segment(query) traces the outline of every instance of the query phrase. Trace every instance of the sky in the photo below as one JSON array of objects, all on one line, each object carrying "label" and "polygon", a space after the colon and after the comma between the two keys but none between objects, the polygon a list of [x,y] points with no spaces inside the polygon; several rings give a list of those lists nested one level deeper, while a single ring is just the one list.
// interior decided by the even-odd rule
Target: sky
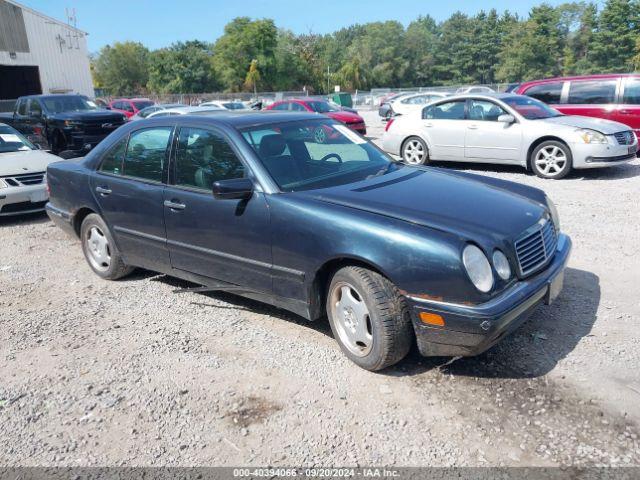
[{"label": "sky", "polygon": [[[139,41],[151,49],[161,48],[175,42],[195,39],[212,42],[222,35],[225,24],[237,16],[273,19],[278,27],[289,29],[296,33],[329,33],[352,24],[388,20],[398,20],[405,26],[420,15],[430,15],[440,22],[458,10],[471,16],[482,9],[487,10],[494,8],[501,12],[507,9],[525,18],[532,7],[540,4],[543,0],[445,0],[323,0],[319,1],[299,0],[109,0],[17,0],[22,4],[57,19],[66,20],[65,8],[76,8],[77,27],[89,33],[88,42],[90,52],[96,52],[103,46],[119,41]],[[558,5],[566,0],[546,0],[547,4]]]}]

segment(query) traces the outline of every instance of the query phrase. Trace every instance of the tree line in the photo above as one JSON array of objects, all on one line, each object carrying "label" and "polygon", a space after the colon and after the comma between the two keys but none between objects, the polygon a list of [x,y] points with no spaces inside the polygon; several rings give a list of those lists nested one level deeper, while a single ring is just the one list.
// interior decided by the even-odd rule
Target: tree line
[{"label": "tree line", "polygon": [[527,19],[508,12],[482,11],[472,17],[458,11],[442,22],[438,22],[428,15],[418,17],[406,27],[396,21],[375,22],[350,26],[329,34],[297,34],[285,29],[279,29],[272,19],[235,18],[225,26],[223,35],[213,43],[197,40],[175,43],[168,47],[151,51],[138,42],[119,42],[102,48],[92,59],[91,65],[95,85],[114,95],[130,95],[140,93],[186,93],[303,90],[320,93],[339,85],[345,90],[367,90],[378,87],[398,87],[506,83],[563,75],[633,71],[640,69],[640,0],[608,0],[602,4],[587,2],[568,2],[555,7],[544,3],[531,9]]}]

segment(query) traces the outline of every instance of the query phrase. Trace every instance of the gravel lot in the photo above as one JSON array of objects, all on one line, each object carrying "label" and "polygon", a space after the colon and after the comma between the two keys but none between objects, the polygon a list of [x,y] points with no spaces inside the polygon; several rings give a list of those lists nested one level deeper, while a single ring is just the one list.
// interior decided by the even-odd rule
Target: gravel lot
[{"label": "gravel lot", "polygon": [[[574,248],[561,297],[554,305],[541,307],[522,328],[486,354],[449,363],[447,358],[421,359],[415,352],[395,367],[378,374],[362,371],[342,356],[325,321],[309,324],[295,315],[228,294],[172,294],[172,290],[187,283],[141,270],[122,282],[102,282],[86,265],[78,242],[53,226],[43,214],[0,220],[0,465],[31,465],[384,465],[409,466],[490,465],[640,465],[640,229],[638,209],[640,161],[628,165],[576,174],[563,181],[543,181],[516,168],[474,167],[474,172],[542,187],[558,205],[563,230],[573,237]],[[383,126],[373,111],[365,113],[372,137],[379,136]],[[445,168],[469,168],[464,165],[449,165]]]}]

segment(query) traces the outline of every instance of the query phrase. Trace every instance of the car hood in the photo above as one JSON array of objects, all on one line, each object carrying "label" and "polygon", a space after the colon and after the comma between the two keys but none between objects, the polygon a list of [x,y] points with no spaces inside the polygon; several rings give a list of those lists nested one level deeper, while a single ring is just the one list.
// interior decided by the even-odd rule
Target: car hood
[{"label": "car hood", "polygon": [[590,117],[573,115],[563,115],[557,117],[549,118],[544,120],[545,122],[559,125],[563,125],[571,127],[592,129],[605,134],[611,134],[622,131],[630,130],[630,127],[621,123],[608,120]]},{"label": "car hood", "polygon": [[34,172],[45,172],[48,164],[55,161],[59,161],[60,158],[51,154],[38,150],[24,150],[26,151],[0,153],[0,176],[24,174]]},{"label": "car hood", "polygon": [[506,188],[467,177],[444,172],[433,168],[405,167],[392,173],[360,182],[321,190],[300,192],[320,201],[357,209],[456,234],[472,239],[479,235],[485,238],[499,236],[501,240],[513,240],[545,215],[546,207],[529,197],[515,193]]},{"label": "car hood", "polygon": [[328,112],[326,115],[334,119],[344,123],[355,123],[364,122],[363,118],[360,115],[346,111],[341,111],[337,112]]},{"label": "car hood", "polygon": [[123,115],[124,114],[106,110],[90,110],[86,111],[75,111],[63,112],[51,115],[51,118],[61,120],[85,121],[90,122],[96,122],[100,121],[109,122],[117,122],[122,123]]}]

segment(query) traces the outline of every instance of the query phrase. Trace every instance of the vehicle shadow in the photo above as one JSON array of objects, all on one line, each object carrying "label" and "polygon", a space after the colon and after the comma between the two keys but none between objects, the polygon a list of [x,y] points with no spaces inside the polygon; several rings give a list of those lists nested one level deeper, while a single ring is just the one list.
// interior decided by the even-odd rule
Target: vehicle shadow
[{"label": "vehicle shadow", "polygon": [[540,377],[553,370],[558,363],[573,351],[583,337],[589,335],[596,320],[601,294],[598,276],[590,272],[569,268],[565,272],[564,288],[561,294],[551,306],[541,305],[522,326],[491,349],[476,357],[464,357],[449,363],[451,359],[442,357],[424,358],[414,349],[405,361],[381,373],[391,376],[416,375],[439,367],[443,373],[459,376],[519,379]]},{"label": "vehicle shadow", "polygon": [[[561,181],[582,180],[612,180],[632,178],[640,175],[640,166],[635,160],[634,162],[621,164],[610,167],[574,170]],[[450,169],[462,171],[467,171],[475,173],[508,173],[534,177],[534,174],[517,165],[504,165],[477,163],[443,162],[434,161],[429,164],[433,166],[444,169]]]},{"label": "vehicle shadow", "polygon": [[[203,307],[209,307],[217,309],[227,309],[248,311],[264,315],[268,315],[324,334],[328,336],[333,337],[328,321],[324,318],[311,322],[304,318],[294,313],[278,308],[274,306],[234,294],[229,292],[217,291],[210,291],[206,292],[194,292],[196,299],[190,303]],[[200,285],[184,280],[178,278],[152,272],[148,272],[151,281],[159,281],[176,289],[184,289],[201,287]],[[207,299],[215,300],[230,304],[230,306],[216,304],[207,301]],[[139,274],[144,275],[148,271],[143,271]],[[176,293],[176,295],[181,295],[184,293]],[[146,278],[141,276],[136,279]],[[138,270],[133,275],[134,277]]]},{"label": "vehicle shadow", "polygon": [[38,212],[25,214],[21,214],[8,216],[0,216],[0,228],[6,227],[10,227],[19,225],[36,224],[41,224],[46,223],[50,221],[46,213],[44,212]]}]

